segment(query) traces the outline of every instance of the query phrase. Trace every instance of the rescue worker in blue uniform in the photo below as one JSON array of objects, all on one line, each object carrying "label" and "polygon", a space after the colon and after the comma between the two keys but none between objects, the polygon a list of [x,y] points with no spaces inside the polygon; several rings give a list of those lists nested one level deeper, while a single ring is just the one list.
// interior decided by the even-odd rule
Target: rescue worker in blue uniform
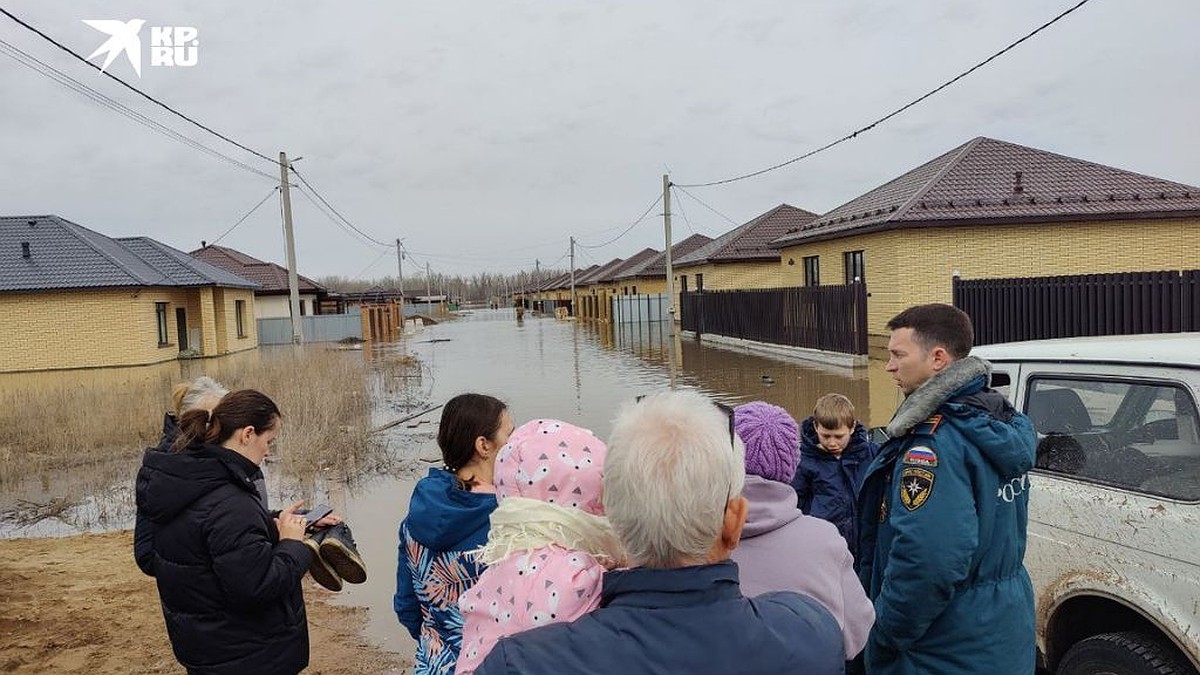
[{"label": "rescue worker in blue uniform", "polygon": [[907,396],[887,428],[890,438],[867,470],[859,497],[860,530],[858,572],[877,614],[864,657],[870,675],[962,674],[1029,675],[1035,671],[1036,655],[1033,588],[1024,566],[1029,487],[1027,473],[1034,465],[1036,438],[1031,422],[998,393],[987,388],[990,366],[970,354],[974,331],[968,315],[947,304],[913,306],[891,320],[888,371]]}]

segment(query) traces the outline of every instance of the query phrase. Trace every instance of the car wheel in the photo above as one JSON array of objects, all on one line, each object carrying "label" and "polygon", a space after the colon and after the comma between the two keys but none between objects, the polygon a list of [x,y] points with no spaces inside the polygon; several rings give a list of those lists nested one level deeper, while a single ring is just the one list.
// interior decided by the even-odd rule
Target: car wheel
[{"label": "car wheel", "polygon": [[1073,645],[1065,654],[1056,671],[1056,675],[1197,675],[1197,671],[1190,665],[1174,647],[1158,637],[1136,632],[1115,632],[1092,636]]}]

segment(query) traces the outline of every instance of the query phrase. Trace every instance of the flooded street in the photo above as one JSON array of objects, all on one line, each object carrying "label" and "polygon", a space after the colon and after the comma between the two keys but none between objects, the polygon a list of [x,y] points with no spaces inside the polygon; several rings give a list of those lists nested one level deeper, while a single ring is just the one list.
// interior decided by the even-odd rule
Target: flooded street
[{"label": "flooded street", "polygon": [[[398,345],[380,348],[379,355],[398,349],[417,357],[428,369],[419,386],[434,405],[466,390],[494,394],[507,402],[517,424],[536,416],[570,420],[605,437],[620,405],[638,395],[667,388],[671,380],[663,324],[627,325],[623,328],[529,317],[518,324],[510,311],[480,311],[426,330]],[[874,425],[886,423],[898,401],[895,387],[879,363],[868,369],[823,368],[706,346],[687,339],[681,341],[681,364],[678,385],[693,387],[730,404],[762,399],[784,407],[800,420],[808,415],[817,396],[833,391],[845,393],[858,405],[860,415]],[[434,437],[439,411],[434,411],[417,428],[400,427],[389,435],[389,447],[403,469],[378,477],[344,493],[336,505],[345,512],[372,574],[365,584],[342,591],[341,602],[370,607],[369,637],[386,648],[410,654],[414,644],[397,622],[391,608],[396,558],[397,526],[405,511],[415,478],[436,464],[439,454]]]},{"label": "flooded street", "polygon": [[[420,412],[466,390],[489,393],[506,401],[517,424],[538,416],[566,419],[607,437],[619,406],[637,395],[668,388],[671,378],[664,324],[597,325],[526,316],[520,323],[510,310],[466,312],[460,318],[429,327],[400,341],[337,354],[337,358],[371,367],[372,422],[379,425]],[[382,454],[346,474],[335,465],[303,477],[284,475],[284,460],[266,463],[273,508],[303,497],[311,506],[327,500],[349,521],[370,573],[366,584],[345,587],[337,603],[369,607],[369,640],[391,651],[410,654],[415,647],[392,613],[398,525],[416,480],[440,462],[435,437],[439,409],[381,433]],[[681,340],[677,385],[691,387],[731,404],[761,399],[782,406],[799,419],[807,416],[817,396],[833,391],[848,395],[865,423],[885,424],[898,401],[896,389],[878,362],[869,368],[849,369],[765,357]],[[125,459],[81,477],[49,473],[22,482],[18,495],[5,495],[6,508],[18,498],[43,504],[66,493],[81,504],[29,527],[0,526],[0,536],[51,536],[132,526],[132,482],[139,461]],[[220,361],[194,361],[181,373],[178,364],[153,377],[187,377],[226,370]],[[408,371],[382,366],[411,360],[421,365]],[[62,379],[64,374],[22,376],[27,387],[40,377]],[[291,347],[261,348],[262,358]],[[331,350],[333,345],[308,345],[305,350]],[[162,414],[159,409],[144,412],[151,417]],[[281,456],[289,452],[285,441],[280,447]]]}]

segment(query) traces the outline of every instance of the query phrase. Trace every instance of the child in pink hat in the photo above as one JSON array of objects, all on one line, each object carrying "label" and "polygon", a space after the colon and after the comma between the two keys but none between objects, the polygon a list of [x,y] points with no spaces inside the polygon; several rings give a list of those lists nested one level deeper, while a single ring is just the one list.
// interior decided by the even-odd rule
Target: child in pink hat
[{"label": "child in pink hat", "polygon": [[461,595],[458,606],[464,618],[463,641],[455,672],[460,675],[473,673],[500,638],[550,623],[569,622],[593,610],[599,605],[603,572],[621,563],[625,555],[604,514],[602,499],[603,467],[608,447],[589,431],[562,421],[545,419],[528,422],[515,430],[496,458],[494,481],[499,505],[492,515],[488,542],[478,553],[478,561],[488,566],[475,585]]}]

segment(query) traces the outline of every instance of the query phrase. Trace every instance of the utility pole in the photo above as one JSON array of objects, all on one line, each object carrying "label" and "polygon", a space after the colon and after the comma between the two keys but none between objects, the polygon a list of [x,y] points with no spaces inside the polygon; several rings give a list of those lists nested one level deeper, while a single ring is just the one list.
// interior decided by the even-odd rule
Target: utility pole
[{"label": "utility pole", "polygon": [[401,241],[398,237],[396,243],[398,262],[399,290],[401,309],[402,313],[405,299],[404,292],[403,261],[403,251]]},{"label": "utility pole", "polygon": [[431,311],[432,300],[431,287],[431,281],[430,264],[427,260],[426,267],[427,289],[427,311]]},{"label": "utility pole", "polygon": [[298,282],[298,278],[289,187],[290,187],[289,174],[290,165],[285,152],[280,151],[279,160],[281,180],[281,191],[283,207],[289,289],[291,322],[292,326],[292,344],[303,344],[302,328]]},{"label": "utility pole", "polygon": [[575,240],[573,236],[570,239],[570,286],[571,316],[576,316],[576,304],[575,271],[576,267],[575,260]]},{"label": "utility pole", "polygon": [[538,309],[539,299],[541,293],[540,282],[540,259],[535,259],[535,273],[531,290],[532,290],[535,298],[532,309]]},{"label": "utility pole", "polygon": [[675,304],[675,288],[673,276],[672,245],[670,202],[670,182],[668,173],[662,176],[663,184],[665,249],[666,284],[668,299],[668,315],[670,346],[669,352],[670,366],[670,388],[675,389],[675,375],[676,361],[675,338],[676,333],[675,322],[676,309]]}]

